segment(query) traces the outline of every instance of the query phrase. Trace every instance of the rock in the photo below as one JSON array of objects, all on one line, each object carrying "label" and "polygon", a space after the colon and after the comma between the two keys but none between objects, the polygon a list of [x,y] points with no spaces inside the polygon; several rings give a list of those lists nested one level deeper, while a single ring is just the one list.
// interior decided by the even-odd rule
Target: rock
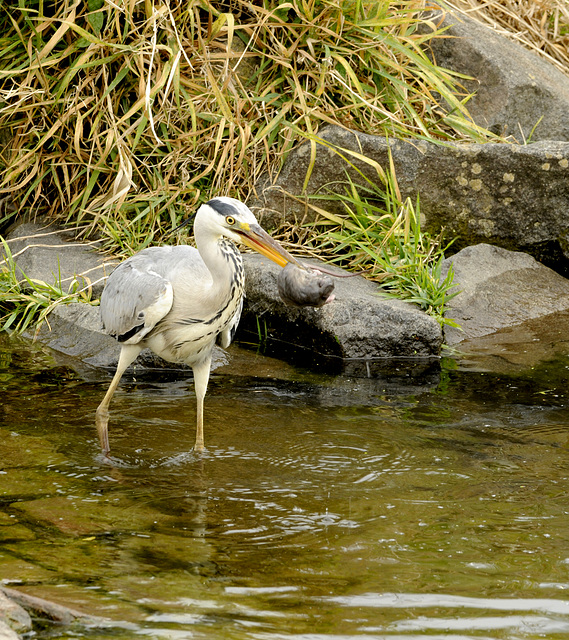
[{"label": "rock", "polygon": [[[241,325],[250,331],[256,332],[257,318],[266,325],[272,338],[284,341],[288,348],[296,345],[309,352],[314,359],[319,355],[344,359],[394,358],[423,358],[436,356],[440,350],[442,333],[438,322],[411,304],[401,301],[381,298],[376,284],[358,276],[351,278],[336,278],[335,283],[335,301],[320,308],[297,308],[284,305],[279,297],[277,283],[280,267],[260,255],[246,254],[246,303]],[[318,261],[307,261],[309,265],[317,269]]]},{"label": "rock", "polygon": [[[448,37],[431,39],[429,43],[436,65],[473,77],[473,80],[460,80],[466,89],[474,95],[466,105],[475,123],[500,135],[512,136],[519,142],[545,140],[569,141],[569,78],[555,67],[537,54],[462,13],[447,13],[442,25],[448,29],[445,33]],[[437,23],[436,14],[431,21]]]},{"label": "rock", "polygon": [[[257,184],[255,190],[260,196],[248,203],[251,208],[258,211],[258,216],[264,227],[277,227],[284,222],[312,221],[318,218],[318,214],[306,206],[304,183],[307,172],[311,171],[306,190],[307,194],[318,193],[325,194],[327,189],[331,192],[343,192],[348,176],[357,183],[361,181],[360,172],[380,185],[378,172],[371,164],[351,154],[360,154],[383,167],[388,165],[390,146],[394,157],[397,175],[403,190],[410,191],[413,187],[413,181],[418,170],[420,155],[425,152],[426,143],[416,143],[393,141],[388,145],[385,138],[351,131],[338,126],[331,125],[323,128],[319,133],[320,142],[316,146],[316,153],[312,167],[311,142],[302,143],[290,152],[275,182],[271,182],[268,176],[263,176]],[[336,201],[320,201],[316,204],[333,213],[342,214],[345,210],[343,204]]]},{"label": "rock", "polygon": [[[14,637],[18,638],[17,633],[25,633],[31,631],[32,627],[32,622],[30,616],[27,611],[0,591],[0,622],[4,623],[14,633]],[[3,638],[2,631],[0,626],[0,638]],[[7,638],[11,638],[8,634]]]},{"label": "rock", "polygon": [[444,278],[451,263],[454,269],[456,286],[461,292],[449,302],[448,315],[460,325],[462,330],[445,326],[445,342],[451,345],[466,339],[478,338],[527,321],[569,310],[569,281],[538,262],[529,255],[483,244],[464,249],[444,262],[442,273]]},{"label": "rock", "polygon": [[421,160],[416,187],[421,199],[421,211],[426,220],[426,228],[433,231],[444,228],[447,238],[458,238],[456,249],[480,243],[487,243],[526,252],[564,275],[569,275],[569,226],[566,213],[569,207],[569,142],[540,142],[525,146],[515,146],[489,143],[485,144],[457,145],[436,149],[432,146]]},{"label": "rock", "polygon": [[563,311],[524,321],[520,324],[504,328],[484,336],[465,339],[459,343],[460,358],[456,367],[462,370],[491,372],[501,375],[519,375],[541,367],[550,368],[553,362],[566,362],[569,357],[569,311]]},{"label": "rock", "polygon": [[[569,224],[566,213],[569,209],[569,142],[541,142],[525,146],[493,143],[448,143],[443,145],[421,141],[417,142],[390,140],[329,126],[319,133],[323,143],[317,145],[315,164],[307,188],[308,193],[321,193],[331,185],[337,190],[343,189],[341,182],[347,174],[355,182],[362,181],[357,171],[379,184],[377,171],[372,165],[348,154],[359,153],[385,168],[391,151],[402,196],[415,200],[419,193],[423,228],[434,233],[444,229],[446,238],[458,238],[453,246],[455,250],[483,242],[527,252],[564,275],[569,275]],[[278,224],[284,220],[300,220],[307,214],[302,194],[303,182],[310,163],[310,143],[304,143],[291,152],[275,185],[259,184],[260,197],[253,205],[262,209],[261,216],[267,226]],[[341,214],[343,204],[329,200],[324,207],[333,213]],[[354,164],[353,168],[334,149],[340,151]]]},{"label": "rock", "polygon": [[112,260],[96,252],[94,245],[73,241],[72,235],[52,226],[44,226],[34,223],[25,223],[14,228],[6,237],[20,275],[24,274],[30,278],[43,281],[50,285],[61,283],[62,290],[68,290],[73,286],[76,276],[80,287],[92,285],[94,297],[99,296],[104,286],[104,279],[112,270],[116,264],[116,260]]},{"label": "rock", "polygon": [[[7,600],[20,609],[30,618],[27,612],[28,609],[37,617],[61,624],[69,624],[77,622],[94,627],[98,627],[109,626],[110,620],[96,616],[86,615],[79,611],[23,592],[5,587],[0,587],[0,595]],[[31,619],[30,626],[27,630],[31,630]]]},{"label": "rock", "polygon": [[35,335],[42,343],[54,350],[67,355],[78,358],[87,364],[95,367],[112,368],[116,366],[121,348],[115,340],[103,332],[100,316],[99,307],[81,303],[73,303],[66,305],[57,305],[50,314],[47,323],[43,324]]},{"label": "rock", "polygon": [[4,622],[0,619],[0,640],[20,640],[21,636],[19,635]]},{"label": "rock", "polygon": [[[256,325],[257,315],[279,327],[277,333],[282,337],[292,330],[300,345],[317,353],[338,358],[356,358],[363,359],[393,357],[418,358],[438,356],[442,341],[442,332],[438,323],[412,304],[379,298],[377,286],[361,277],[334,279],[336,290],[342,292],[341,300],[327,305],[322,310],[286,308],[277,291],[277,275],[282,269],[270,261],[258,262],[261,256],[244,254],[247,286],[247,296],[242,324],[248,322],[250,327]],[[40,329],[34,334],[42,343],[58,352],[79,360],[87,366],[115,370],[121,346],[103,331],[98,306],[78,303],[56,306]],[[165,362],[146,349],[135,362],[137,372],[146,369],[189,369],[189,367]],[[36,278],[37,262],[35,252],[41,250],[32,238],[29,245],[29,277]],[[227,354],[216,346],[212,369],[227,364]],[[68,256],[65,251],[61,254],[63,261]],[[76,267],[82,267],[79,258]]]}]

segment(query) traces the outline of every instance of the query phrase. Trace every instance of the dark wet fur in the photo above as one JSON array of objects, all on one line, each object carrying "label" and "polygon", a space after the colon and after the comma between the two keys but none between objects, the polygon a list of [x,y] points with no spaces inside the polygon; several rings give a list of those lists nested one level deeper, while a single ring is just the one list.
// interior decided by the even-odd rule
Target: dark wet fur
[{"label": "dark wet fur", "polygon": [[278,289],[280,297],[288,304],[292,306],[301,307],[308,306],[319,307],[331,301],[331,296],[334,288],[334,284],[332,278],[314,269],[301,269],[289,262],[280,272],[278,278]]}]

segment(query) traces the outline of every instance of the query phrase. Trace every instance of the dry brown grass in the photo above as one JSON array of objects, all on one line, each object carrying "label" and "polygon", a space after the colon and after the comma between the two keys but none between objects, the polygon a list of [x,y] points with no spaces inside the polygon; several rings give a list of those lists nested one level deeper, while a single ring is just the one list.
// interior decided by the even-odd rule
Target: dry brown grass
[{"label": "dry brown grass", "polygon": [[540,54],[566,74],[569,75],[569,2],[565,0],[451,0],[446,4],[466,13],[467,15],[491,26],[503,35]]}]

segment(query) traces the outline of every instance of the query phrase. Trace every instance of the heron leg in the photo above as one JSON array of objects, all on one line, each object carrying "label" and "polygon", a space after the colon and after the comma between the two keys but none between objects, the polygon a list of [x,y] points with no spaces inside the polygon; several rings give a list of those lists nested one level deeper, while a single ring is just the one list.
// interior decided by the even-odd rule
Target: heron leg
[{"label": "heron leg", "polygon": [[109,406],[112,398],[126,369],[136,359],[142,348],[136,344],[134,345],[122,345],[116,371],[107,391],[102,401],[96,411],[96,425],[102,451],[105,456],[110,452],[108,434]]},{"label": "heron leg", "polygon": [[197,419],[196,440],[194,450],[198,452],[204,451],[203,420],[203,416],[204,400],[207,389],[209,379],[211,363],[211,353],[205,360],[196,365],[193,365],[194,385],[196,394],[197,410]]}]

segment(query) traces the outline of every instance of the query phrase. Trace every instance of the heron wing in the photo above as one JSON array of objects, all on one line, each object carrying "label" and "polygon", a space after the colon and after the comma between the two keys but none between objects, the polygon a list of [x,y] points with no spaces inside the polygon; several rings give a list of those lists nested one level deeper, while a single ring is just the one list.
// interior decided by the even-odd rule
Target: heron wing
[{"label": "heron wing", "polygon": [[160,262],[160,253],[144,250],[118,266],[109,277],[101,298],[101,316],[105,331],[123,343],[133,344],[142,340],[171,309],[173,301],[173,288],[169,279],[155,268]]}]

